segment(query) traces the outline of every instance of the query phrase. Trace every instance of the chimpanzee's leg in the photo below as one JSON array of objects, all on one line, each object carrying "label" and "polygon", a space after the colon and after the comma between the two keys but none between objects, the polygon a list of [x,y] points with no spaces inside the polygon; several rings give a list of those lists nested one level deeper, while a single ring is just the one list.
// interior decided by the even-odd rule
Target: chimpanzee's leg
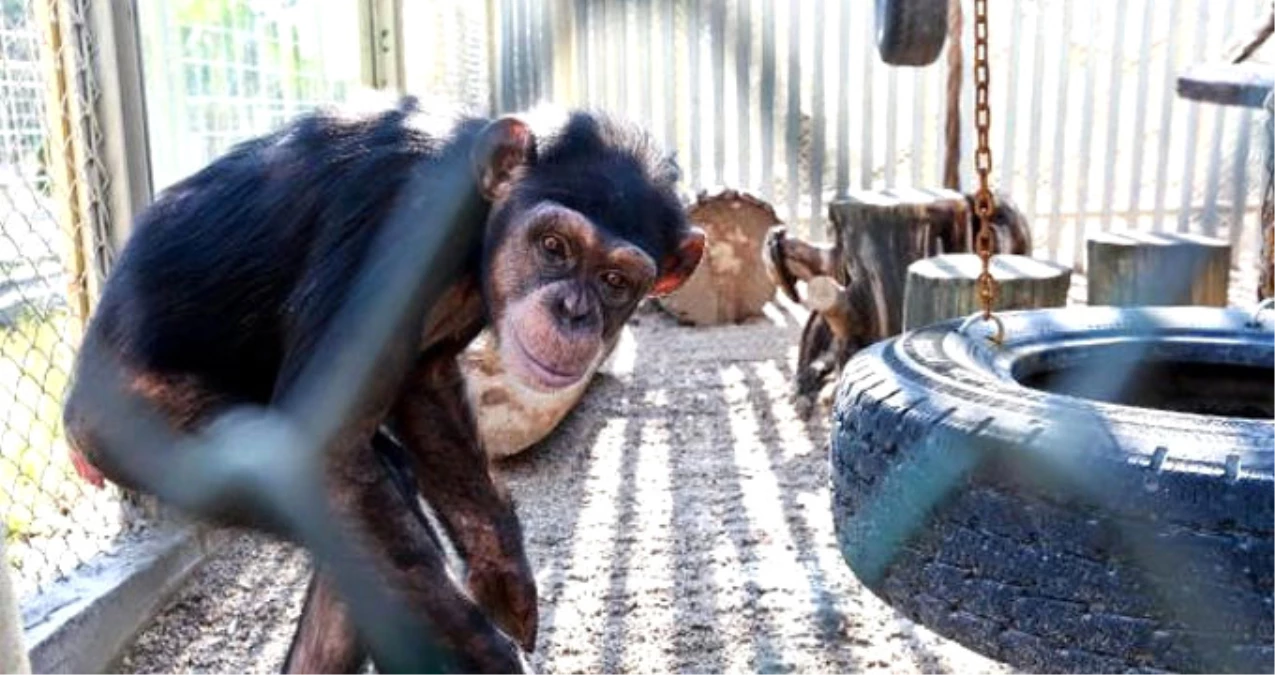
[{"label": "chimpanzee's leg", "polygon": [[[523,672],[525,667],[519,647],[497,629],[478,606],[468,598],[448,569],[445,553],[438,548],[425,523],[403,504],[403,498],[367,443],[342,461],[335,462],[329,474],[334,507],[346,530],[357,537],[381,579],[410,605],[433,631],[433,637],[452,653],[461,672]],[[286,665],[287,672],[348,672],[355,652],[345,649],[358,643],[354,628],[341,601],[320,601],[330,597],[331,588],[321,577],[307,602]]]},{"label": "chimpanzee's leg", "polygon": [[297,630],[285,661],[284,673],[358,673],[367,656],[343,603],[337,595],[330,579],[317,570],[311,577]]},{"label": "chimpanzee's leg", "polygon": [[409,452],[420,491],[439,516],[466,563],[468,574],[466,581],[474,598],[507,633],[516,638],[526,651],[534,651],[538,619],[536,583],[525,554],[519,521],[512,501],[490,473],[489,460],[481,444],[463,389],[464,383],[455,359],[433,359],[419,362],[409,375],[392,413],[393,429]]}]

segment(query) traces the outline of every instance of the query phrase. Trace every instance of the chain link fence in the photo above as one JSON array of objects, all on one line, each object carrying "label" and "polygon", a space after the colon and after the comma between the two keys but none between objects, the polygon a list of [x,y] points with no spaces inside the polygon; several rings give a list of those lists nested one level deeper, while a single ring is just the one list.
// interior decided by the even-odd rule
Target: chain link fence
[{"label": "chain link fence", "polygon": [[97,264],[104,263],[102,252],[87,245],[87,233],[104,220],[100,164],[92,156],[100,132],[91,115],[96,93],[87,67],[90,45],[81,39],[83,3],[53,3],[46,0],[5,0],[0,28],[0,394],[5,400],[0,416],[0,511],[19,597],[26,597],[105,548],[121,529],[116,490],[94,490],[78,479],[68,458],[60,422],[61,405]]}]

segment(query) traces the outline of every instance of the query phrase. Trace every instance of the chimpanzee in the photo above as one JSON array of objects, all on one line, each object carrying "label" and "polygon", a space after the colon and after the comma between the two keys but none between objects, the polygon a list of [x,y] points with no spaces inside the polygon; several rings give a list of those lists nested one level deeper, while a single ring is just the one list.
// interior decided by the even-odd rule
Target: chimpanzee
[{"label": "chimpanzee", "polygon": [[[240,144],[199,172],[169,188],[142,214],[102,293],[78,357],[77,373],[107,364],[182,431],[196,432],[236,405],[270,405],[313,353],[316,336],[329,327],[372,240],[411,174],[454,178],[458,157],[464,165],[462,217],[477,234],[442,299],[406,331],[403,363],[379,371],[392,387],[363,407],[370,414],[342,434],[325,473],[333,508],[374,549],[376,570],[457,650],[465,671],[517,671],[522,657],[510,636],[528,650],[534,649],[537,620],[536,592],[513,503],[491,474],[464,396],[456,356],[485,326],[492,325],[505,365],[526,386],[544,391],[572,385],[593,365],[644,296],[669,293],[686,281],[701,259],[705,235],[687,222],[676,190],[679,168],[643,131],[602,114],[574,112],[547,130],[535,129],[526,117],[457,118],[439,131],[410,97],[391,109],[354,116],[325,111],[304,115],[276,132]],[[330,579],[320,572],[313,578],[285,669],[312,672],[353,672],[366,656]],[[380,468],[376,453],[387,432],[404,448],[419,492],[432,505],[467,565],[466,588],[459,588]],[[131,488],[115,454],[129,449],[105,446],[95,433],[93,396],[74,384],[63,413],[73,457],[85,478],[101,483],[102,475]],[[254,525],[247,513],[230,520]]]}]

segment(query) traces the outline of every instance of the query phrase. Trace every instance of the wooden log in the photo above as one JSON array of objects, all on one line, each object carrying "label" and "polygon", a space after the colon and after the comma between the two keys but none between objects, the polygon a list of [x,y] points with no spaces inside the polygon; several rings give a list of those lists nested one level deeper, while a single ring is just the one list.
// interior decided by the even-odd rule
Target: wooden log
[{"label": "wooden log", "polygon": [[[853,318],[856,333],[864,345],[899,334],[902,330],[903,301],[908,266],[918,260],[943,253],[972,251],[974,227],[970,202],[963,194],[947,190],[900,190],[896,191],[855,193],[849,199],[831,204],[830,211],[838,241],[837,252],[845,271],[845,284],[852,303],[860,312]],[[998,202],[998,212],[994,217],[995,247],[998,252],[1025,254],[1030,250],[1030,232],[1025,219],[1003,196]]]},{"label": "wooden log", "polygon": [[[908,189],[852,193],[846,200],[834,202],[829,208],[835,242],[830,252],[832,271],[824,275],[844,290],[830,293],[842,318],[828,316],[823,312],[813,311],[802,334],[795,377],[797,402],[802,409],[812,409],[815,396],[855,352],[873,342],[900,333],[903,325],[903,304],[908,266],[916,260],[943,253],[972,251],[975,228],[970,197],[954,191]],[[995,249],[1001,253],[1026,254],[1031,248],[1031,234],[1027,221],[1009,199],[999,194],[993,220]],[[821,268],[829,265],[821,260],[822,250],[806,245],[819,253],[813,257]],[[788,269],[799,270],[804,264],[789,260]],[[793,246],[791,250],[808,250]]]},{"label": "wooden log", "polygon": [[757,263],[762,259],[762,243],[769,229],[780,222],[771,206],[757,197],[734,190],[723,190],[716,193],[700,193],[696,202],[688,210],[689,220],[704,230],[707,236],[707,245],[703,259],[694,273],[679,290],[658,300],[659,305],[683,322],[695,325],[707,325],[737,323],[762,314],[762,308],[774,297],[775,285]]},{"label": "wooden log", "polygon": [[[909,266],[904,303],[904,330],[911,330],[949,319],[964,317],[981,310],[975,283],[982,270],[981,261],[976,254],[947,254],[918,261]],[[1070,285],[1071,269],[1055,263],[1018,255],[997,255],[991,259],[990,272],[999,285],[999,294],[993,311],[1003,311],[1065,306]]]},{"label": "wooden log", "polygon": [[1199,305],[1223,307],[1227,304],[1231,253],[1230,244],[1223,240],[1197,235],[1171,233],[1110,232],[1091,236],[1087,242],[1088,276],[1088,304],[1124,306],[1137,305]]},{"label": "wooden log", "polygon": [[842,340],[850,339],[852,332],[852,305],[844,287],[828,276],[816,276],[808,283],[806,305],[812,310],[821,313],[835,337]]}]

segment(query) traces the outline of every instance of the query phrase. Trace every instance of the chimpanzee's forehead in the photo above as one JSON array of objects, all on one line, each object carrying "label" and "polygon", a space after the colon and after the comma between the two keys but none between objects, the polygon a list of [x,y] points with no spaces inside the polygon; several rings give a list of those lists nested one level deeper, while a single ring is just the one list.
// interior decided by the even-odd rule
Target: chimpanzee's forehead
[{"label": "chimpanzee's forehead", "polygon": [[639,163],[618,158],[607,158],[597,161],[574,162],[570,164],[534,167],[520,186],[521,197],[530,201],[550,200],[584,215],[596,225],[611,234],[634,243],[658,260],[671,251],[685,227],[685,217],[677,197],[670,186],[658,185],[648,177]]}]

